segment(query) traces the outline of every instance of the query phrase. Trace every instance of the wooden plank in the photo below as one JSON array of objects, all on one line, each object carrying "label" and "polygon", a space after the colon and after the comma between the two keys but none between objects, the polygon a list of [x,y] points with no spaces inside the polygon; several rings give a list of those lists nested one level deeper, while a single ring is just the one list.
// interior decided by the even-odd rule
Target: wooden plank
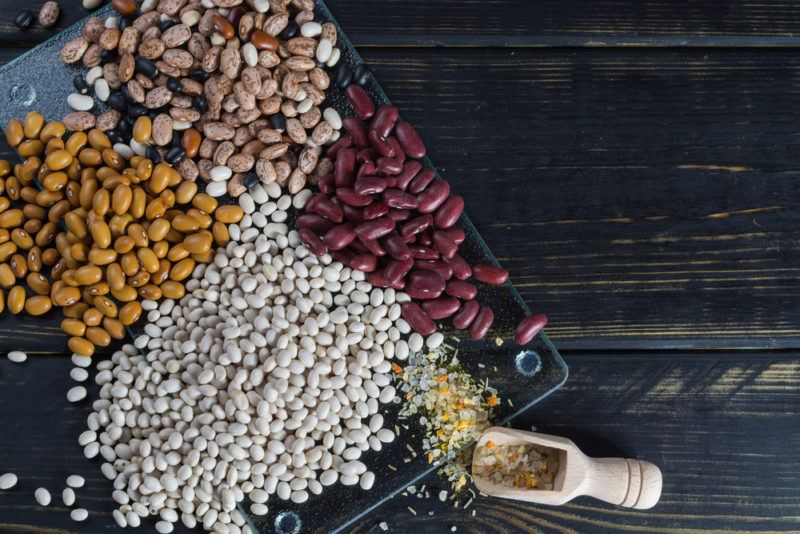
[{"label": "wooden plank", "polygon": [[788,51],[690,50],[568,51],[447,50],[409,52],[403,57],[390,50],[365,50],[365,55],[391,98],[419,129],[433,160],[467,201],[467,212],[531,306],[552,316],[549,330],[559,347],[569,349],[630,348],[797,347],[800,343],[796,317],[800,305],[797,196],[800,179],[797,164],[800,61]]},{"label": "wooden plank", "polygon": [[[534,425],[541,431],[567,436],[592,456],[626,456],[647,459],[660,466],[664,474],[664,491],[661,503],[650,511],[627,511],[584,498],[561,508],[548,508],[480,498],[476,501],[477,516],[437,501],[443,481],[433,476],[425,482],[431,490],[431,499],[395,498],[359,523],[354,531],[378,533],[378,522],[387,521],[394,532],[447,532],[450,525],[457,525],[460,532],[721,532],[784,532],[800,530],[797,450],[800,445],[800,430],[795,422],[800,395],[800,354],[794,353],[736,353],[650,354],[570,354],[571,376],[568,384],[525,415],[514,427],[526,429]],[[0,359],[0,405],[7,407],[0,416],[3,432],[0,438],[0,472],[15,471],[21,480],[17,489],[0,494],[0,532],[100,532],[113,527],[111,484],[100,475],[100,460],[86,460],[76,442],[90,408],[91,399],[69,406],[63,396],[72,384],[67,375],[70,365],[67,357],[33,357],[21,365]],[[49,508],[36,507],[32,493],[38,485],[60,493],[66,476],[75,472],[87,478],[87,486],[78,492],[78,502],[92,513],[89,521],[81,525],[71,521],[57,497]],[[419,515],[414,518],[405,507],[412,506]]]},{"label": "wooden plank", "polygon": [[[797,46],[800,41],[800,7],[788,0],[765,2],[761,0],[702,0],[689,4],[667,0],[617,0],[613,2],[565,2],[557,0],[484,2],[456,0],[387,0],[380,2],[365,2],[361,0],[328,0],[329,7],[357,46],[545,46],[594,47],[617,46],[633,47],[650,46]],[[55,29],[32,28],[26,32],[20,32],[13,22],[19,11],[39,8],[26,0],[5,0],[0,18],[0,45],[5,46],[29,46],[88,15],[80,0],[59,0],[63,12]]]}]

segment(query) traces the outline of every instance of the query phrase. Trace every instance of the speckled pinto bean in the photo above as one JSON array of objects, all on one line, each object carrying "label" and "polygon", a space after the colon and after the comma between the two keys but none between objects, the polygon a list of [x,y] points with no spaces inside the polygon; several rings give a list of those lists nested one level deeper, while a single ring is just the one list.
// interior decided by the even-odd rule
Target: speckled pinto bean
[{"label": "speckled pinto bean", "polygon": [[350,102],[357,117],[362,120],[367,120],[373,117],[375,113],[375,107],[371,99],[364,90],[364,89],[357,85],[353,84],[348,86],[345,92],[347,97]]},{"label": "speckled pinto bean", "polygon": [[547,315],[543,314],[536,314],[532,315],[529,315],[522,319],[515,330],[515,342],[520,345],[524,345],[530,342],[546,325],[548,321]]},{"label": "speckled pinto bean", "polygon": [[472,277],[479,281],[491,285],[502,285],[508,278],[508,271],[504,269],[485,264],[477,264],[472,267]]},{"label": "speckled pinto bean", "polygon": [[422,303],[422,308],[431,319],[436,320],[440,320],[451,316],[457,312],[461,305],[458,299],[451,296],[448,296],[426,301]]},{"label": "speckled pinto bean", "polygon": [[420,306],[412,302],[407,302],[402,304],[401,309],[402,316],[416,332],[424,336],[432,334],[436,329],[435,323],[431,319]]}]

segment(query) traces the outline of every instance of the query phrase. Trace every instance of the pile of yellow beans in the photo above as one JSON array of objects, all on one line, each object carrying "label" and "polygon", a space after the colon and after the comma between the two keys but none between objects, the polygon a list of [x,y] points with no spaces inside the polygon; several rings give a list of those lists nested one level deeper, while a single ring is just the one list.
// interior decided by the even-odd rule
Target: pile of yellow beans
[{"label": "pile of yellow beans", "polygon": [[75,132],[65,138],[66,128],[60,121],[46,122],[41,114],[32,112],[21,122],[13,119],[6,128],[7,141],[25,161],[12,167],[8,161],[0,161],[0,312],[7,306],[10,312],[42,315],[55,306],[63,309],[62,329],[70,336],[68,346],[75,353],[87,356],[125,335],[125,327],[136,322],[142,314],[141,300],[180,299],[186,292],[183,281],[191,276],[196,264],[210,262],[216,246],[224,246],[229,240],[227,224],[240,221],[244,211],[237,205],[220,205],[216,199],[199,191],[196,183],[184,180],[173,167],[135,155],[128,161],[114,150],[103,131]]}]

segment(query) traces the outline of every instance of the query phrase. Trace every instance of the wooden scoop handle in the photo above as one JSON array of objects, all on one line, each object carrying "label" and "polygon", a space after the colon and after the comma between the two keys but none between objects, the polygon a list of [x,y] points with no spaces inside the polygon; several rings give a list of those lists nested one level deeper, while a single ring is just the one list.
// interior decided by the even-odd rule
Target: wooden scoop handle
[{"label": "wooden scoop handle", "polygon": [[591,496],[612,504],[639,509],[647,509],[653,507],[659,500],[662,488],[662,476],[658,467],[649,462],[640,460],[619,458],[589,458],[589,468],[586,479],[580,490],[581,494]]}]

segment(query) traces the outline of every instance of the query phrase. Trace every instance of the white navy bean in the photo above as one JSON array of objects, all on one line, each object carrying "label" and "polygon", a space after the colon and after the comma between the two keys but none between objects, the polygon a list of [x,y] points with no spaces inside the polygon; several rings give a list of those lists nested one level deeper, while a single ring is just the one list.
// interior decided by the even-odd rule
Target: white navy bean
[{"label": "white navy bean", "polygon": [[51,501],[51,497],[50,493],[46,488],[40,487],[35,490],[34,495],[36,501],[39,505],[44,506],[48,506]]},{"label": "white navy bean", "polygon": [[13,473],[6,473],[0,476],[0,490],[7,490],[12,488],[16,485],[18,480],[16,475]]},{"label": "white navy bean", "polygon": [[17,363],[21,363],[27,361],[27,353],[20,351],[12,351],[7,354],[7,358],[12,362]]}]

